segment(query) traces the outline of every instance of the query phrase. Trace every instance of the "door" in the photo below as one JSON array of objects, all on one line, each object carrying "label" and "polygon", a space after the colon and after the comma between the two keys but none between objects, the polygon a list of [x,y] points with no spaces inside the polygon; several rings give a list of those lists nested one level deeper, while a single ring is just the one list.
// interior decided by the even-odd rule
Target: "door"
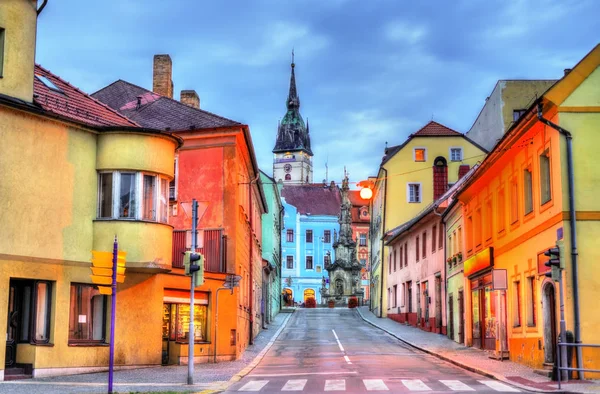
[{"label": "door", "polygon": [[450,294],[448,300],[449,307],[448,310],[448,322],[447,320],[448,337],[453,340],[454,340],[454,307],[453,294]]},{"label": "door", "polygon": [[421,322],[421,292],[420,290],[421,284],[419,283],[416,284],[417,292],[416,296],[417,302],[417,320],[416,325],[419,326],[420,326]]},{"label": "door", "polygon": [[413,312],[412,305],[412,282],[407,282],[407,312],[410,314],[414,313]]},{"label": "door", "polygon": [[477,348],[481,348],[481,334],[482,328],[481,328],[480,305],[480,289],[476,289],[471,291],[471,295],[472,313],[472,327],[473,347]]},{"label": "door", "polygon": [[19,325],[20,317],[17,296],[17,287],[14,281],[10,281],[7,323],[6,347],[5,364],[5,369],[8,368],[15,367],[17,358],[17,347],[18,335],[20,324]]},{"label": "door", "polygon": [[543,324],[544,346],[544,363],[553,363],[556,357],[556,342],[557,338],[556,319],[555,286],[551,283],[546,283],[543,287],[543,302],[542,306],[543,310]]},{"label": "door", "polygon": [[441,303],[442,298],[441,293],[441,277],[435,277],[435,298],[436,332],[438,333],[442,333],[442,307]]},{"label": "door", "polygon": [[462,290],[458,292],[458,323],[459,321],[458,328],[458,342],[462,344],[463,342],[464,344],[464,323],[465,319],[464,308],[464,294]]}]

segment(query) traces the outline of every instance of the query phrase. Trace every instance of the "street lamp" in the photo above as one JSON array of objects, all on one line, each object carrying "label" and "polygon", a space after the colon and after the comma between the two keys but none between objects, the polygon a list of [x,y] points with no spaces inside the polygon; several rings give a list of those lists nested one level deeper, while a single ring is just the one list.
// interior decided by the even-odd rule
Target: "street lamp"
[{"label": "street lamp", "polygon": [[372,198],[374,185],[372,181],[366,180],[368,181],[362,181],[357,183],[357,186],[361,188],[359,193],[361,198],[364,200],[369,200]]}]

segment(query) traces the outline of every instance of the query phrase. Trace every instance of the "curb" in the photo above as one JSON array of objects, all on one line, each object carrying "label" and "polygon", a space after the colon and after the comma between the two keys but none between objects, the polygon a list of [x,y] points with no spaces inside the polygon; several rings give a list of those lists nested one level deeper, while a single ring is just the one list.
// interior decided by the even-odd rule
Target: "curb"
[{"label": "curb", "polygon": [[218,388],[214,389],[210,389],[201,391],[197,394],[212,394],[219,393],[228,389],[232,385],[240,380],[252,371],[264,357],[270,349],[281,333],[294,313],[289,313],[283,322],[281,326],[276,332],[271,340],[267,343],[263,349],[251,362],[251,363],[236,374],[228,381],[221,384]]},{"label": "curb", "polygon": [[360,309],[361,308],[356,308],[360,316],[364,321],[377,328],[385,332],[404,343],[416,349],[428,354],[436,357],[457,366],[467,370],[511,385],[524,390],[542,393],[570,393],[569,391],[561,390],[545,390],[516,383],[508,380],[505,376],[491,372],[475,367],[469,365],[418,346],[400,337],[400,336],[373,322],[364,317]]}]

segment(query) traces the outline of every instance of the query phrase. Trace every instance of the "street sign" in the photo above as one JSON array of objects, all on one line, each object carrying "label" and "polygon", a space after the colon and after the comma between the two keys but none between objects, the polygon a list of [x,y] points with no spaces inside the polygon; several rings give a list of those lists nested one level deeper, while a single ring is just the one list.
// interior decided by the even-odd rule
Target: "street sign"
[{"label": "street sign", "polygon": [[229,288],[239,287],[239,282],[240,281],[242,277],[240,275],[228,274],[225,280],[224,287]]}]

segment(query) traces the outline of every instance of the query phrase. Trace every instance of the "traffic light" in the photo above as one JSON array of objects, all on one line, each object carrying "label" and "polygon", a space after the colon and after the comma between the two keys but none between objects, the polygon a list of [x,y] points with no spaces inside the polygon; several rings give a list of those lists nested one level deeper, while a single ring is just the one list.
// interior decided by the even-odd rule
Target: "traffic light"
[{"label": "traffic light", "polygon": [[195,277],[195,282],[196,286],[201,286],[204,282],[204,258],[203,254],[190,251],[186,251],[184,254],[184,263],[185,275],[189,276],[194,275]]},{"label": "traffic light", "polygon": [[[92,272],[91,279],[94,284],[98,285],[98,289],[101,294],[110,295],[112,294],[112,290],[113,260],[114,257],[112,252],[96,251],[92,251],[92,266],[91,268]],[[118,251],[117,258],[117,270],[116,283],[123,283],[125,278],[126,251]]]},{"label": "traffic light", "polygon": [[545,263],[546,266],[552,268],[550,272],[545,273],[545,276],[550,277],[555,281],[559,281],[561,276],[561,270],[565,268],[564,259],[564,245],[562,240],[556,241],[556,247],[548,249],[544,254],[550,259]]}]

